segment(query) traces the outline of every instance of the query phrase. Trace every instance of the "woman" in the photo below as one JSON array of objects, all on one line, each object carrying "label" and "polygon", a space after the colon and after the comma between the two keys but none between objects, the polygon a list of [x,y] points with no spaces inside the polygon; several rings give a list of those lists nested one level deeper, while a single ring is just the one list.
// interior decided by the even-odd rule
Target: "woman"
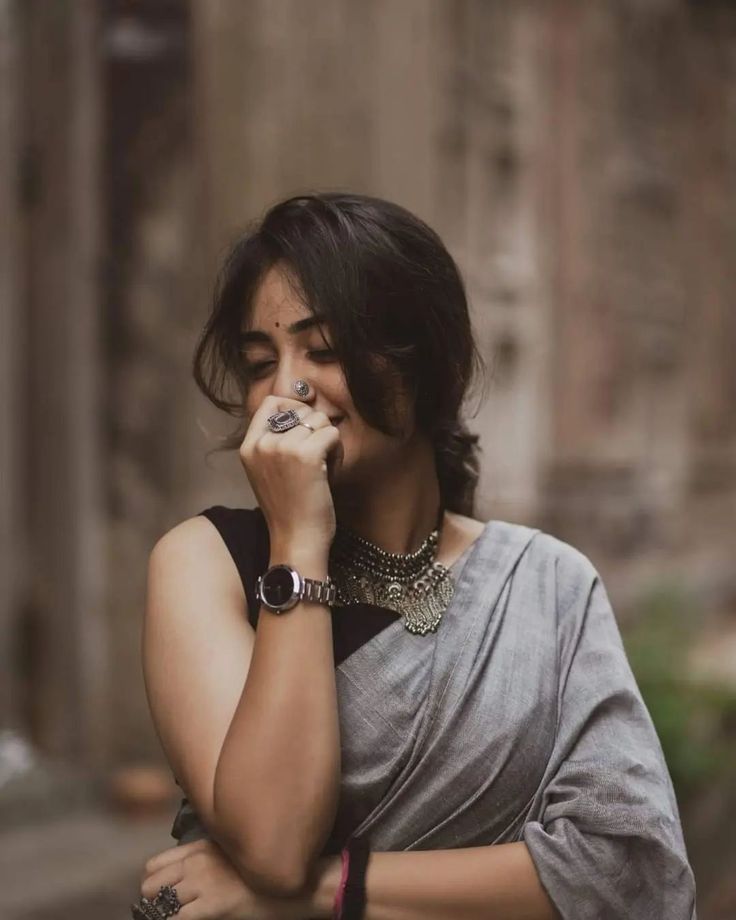
[{"label": "woman", "polygon": [[[657,736],[629,667],[606,592],[594,565],[577,549],[533,527],[473,517],[478,445],[459,418],[462,404],[479,363],[458,268],[435,233],[407,210],[380,199],[338,193],[301,196],[279,203],[234,247],[222,274],[213,310],[195,354],[195,379],[214,404],[244,418],[233,439],[258,503],[256,509],[211,508],[169,530],[151,552],[144,634],[144,669],[152,715],[169,762],[186,795],[171,833],[180,843],[147,861],[139,910],[176,910],[183,920],[211,917],[522,918],[695,918],[694,883],[683,841],[675,796]],[[235,382],[235,400],[224,395],[227,382]]]}]

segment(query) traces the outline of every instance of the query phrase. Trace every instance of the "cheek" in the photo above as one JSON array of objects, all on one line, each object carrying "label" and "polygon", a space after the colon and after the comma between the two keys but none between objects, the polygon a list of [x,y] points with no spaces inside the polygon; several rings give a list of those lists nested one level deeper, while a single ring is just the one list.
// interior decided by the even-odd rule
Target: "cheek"
[{"label": "cheek", "polygon": [[351,397],[342,370],[338,368],[334,368],[330,373],[326,373],[320,378],[315,378],[317,385],[321,387],[328,400],[347,411],[354,411]]},{"label": "cheek", "polygon": [[260,405],[265,397],[271,390],[271,386],[268,376],[264,378],[251,380],[244,394],[243,403],[251,412],[255,411]]},{"label": "cheek", "polygon": [[244,420],[249,425],[252,418],[255,413],[260,406],[266,394],[265,390],[261,393],[261,388],[256,385],[251,387],[248,393],[242,403]]}]

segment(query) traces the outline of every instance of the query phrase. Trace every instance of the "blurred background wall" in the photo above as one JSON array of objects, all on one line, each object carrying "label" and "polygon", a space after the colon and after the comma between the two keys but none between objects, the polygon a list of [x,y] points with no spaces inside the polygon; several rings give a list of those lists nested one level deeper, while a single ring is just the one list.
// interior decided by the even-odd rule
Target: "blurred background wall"
[{"label": "blurred background wall", "polygon": [[[650,700],[683,803],[694,798],[687,834],[714,904],[726,903],[719,877],[736,864],[733,846],[700,858],[700,840],[718,840],[736,806],[720,777],[736,727],[736,579],[734,572],[736,481],[736,4],[723,0],[194,0],[0,0],[0,457],[0,720],[44,757],[102,775],[129,762],[162,761],[143,693],[139,648],[146,563],[152,544],[170,526],[214,503],[248,506],[254,501],[237,456],[204,457],[230,425],[197,393],[188,368],[221,259],[236,234],[280,197],[311,190],[348,189],[394,199],[427,220],[444,238],[466,279],[478,341],[491,369],[491,388],[469,423],[481,434],[484,462],[476,515],[533,523],[580,547],[600,566],[623,626],[631,622],[632,661],[651,662],[647,642],[669,659],[678,677],[719,687],[716,704],[694,709],[692,683],[667,695],[658,671]],[[663,629],[638,639],[635,627],[666,597]],[[701,761],[678,760],[681,751],[700,741]]]}]

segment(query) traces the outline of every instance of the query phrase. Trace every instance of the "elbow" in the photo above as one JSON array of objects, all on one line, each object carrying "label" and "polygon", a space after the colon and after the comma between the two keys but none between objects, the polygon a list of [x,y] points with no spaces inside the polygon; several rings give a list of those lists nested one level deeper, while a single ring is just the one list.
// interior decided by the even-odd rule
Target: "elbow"
[{"label": "elbow", "polygon": [[261,821],[257,821],[257,828],[253,828],[253,820],[233,822],[231,813],[226,817],[214,804],[213,821],[216,833],[245,883],[259,894],[272,897],[293,897],[304,889],[308,878],[308,864],[297,847],[293,831],[280,835],[274,839],[272,834],[267,833]]},{"label": "elbow", "polygon": [[307,879],[305,873],[287,875],[282,873],[276,875],[272,873],[267,875],[259,875],[253,889],[264,896],[276,898],[295,898],[303,893]]},{"label": "elbow", "polygon": [[295,897],[302,893],[307,883],[307,872],[305,866],[295,865],[278,857],[270,860],[264,859],[261,853],[258,860],[239,852],[236,857],[236,866],[241,877],[244,881],[255,893],[266,897],[279,898],[286,898]]},{"label": "elbow", "polygon": [[297,858],[292,851],[283,846],[269,845],[267,841],[246,839],[242,833],[235,833],[228,822],[223,822],[215,817],[216,834],[239,874],[248,887],[258,894],[269,897],[286,898],[297,895],[306,885],[308,872],[306,864]]}]

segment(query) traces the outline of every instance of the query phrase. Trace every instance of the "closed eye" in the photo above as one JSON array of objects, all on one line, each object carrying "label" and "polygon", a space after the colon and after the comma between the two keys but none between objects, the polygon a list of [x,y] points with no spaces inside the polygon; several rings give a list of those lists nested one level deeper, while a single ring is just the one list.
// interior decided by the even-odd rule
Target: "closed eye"
[{"label": "closed eye", "polygon": [[[265,361],[250,363],[246,362],[246,367],[249,374],[255,378],[260,378],[266,374],[270,366],[277,362],[272,359]],[[319,363],[328,363],[335,360],[335,353],[333,349],[326,348],[311,351],[307,353],[310,359]]]},{"label": "closed eye", "polygon": [[265,361],[251,364],[246,362],[246,368],[248,372],[252,377],[256,378],[264,376],[269,366],[275,363],[275,361]]},{"label": "closed eye", "polygon": [[334,350],[327,348],[325,349],[321,349],[308,352],[309,357],[313,360],[322,361],[326,361],[333,360],[335,356]]}]

